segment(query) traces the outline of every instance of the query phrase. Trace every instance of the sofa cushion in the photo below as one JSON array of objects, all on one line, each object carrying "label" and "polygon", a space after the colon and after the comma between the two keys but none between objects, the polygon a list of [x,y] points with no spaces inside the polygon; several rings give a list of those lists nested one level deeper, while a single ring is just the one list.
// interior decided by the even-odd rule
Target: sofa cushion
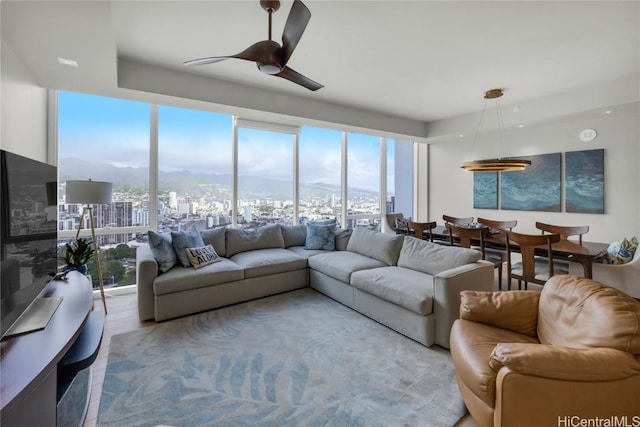
[{"label": "sofa cushion", "polygon": [[199,269],[190,268],[185,268],[178,266],[163,274],[158,276],[154,281],[153,286],[154,295],[160,295],[200,288],[224,283],[242,280],[244,277],[244,270],[229,259],[223,258],[218,262],[210,264]]},{"label": "sofa cushion", "polygon": [[291,251],[298,255],[302,256],[303,258],[307,259],[312,256],[320,254],[329,253],[334,251],[316,250],[311,250],[307,249],[306,250],[304,246],[292,246],[287,248],[287,250]]},{"label": "sofa cushion", "polygon": [[541,292],[538,311],[538,324],[537,331],[541,343],[576,348],[585,348],[606,347],[628,352],[635,355],[640,355],[640,303],[623,292],[588,279],[570,275],[556,275],[547,281]]},{"label": "sofa cushion", "polygon": [[200,247],[204,246],[204,243],[199,231],[192,225],[188,230],[181,232],[171,232],[171,236],[172,244],[179,262],[184,267],[191,267],[190,261],[187,255],[187,248]]},{"label": "sofa cushion", "polygon": [[346,251],[333,251],[326,253],[313,256],[308,259],[309,266],[319,272],[348,284],[350,283],[351,274],[356,271],[367,269],[382,267],[387,265],[380,261],[354,252]]},{"label": "sofa cushion", "polygon": [[450,247],[441,245],[413,237],[406,237],[402,246],[398,260],[397,265],[403,267],[419,271],[433,275],[464,265],[476,262],[481,259],[481,253],[476,250],[457,247]]},{"label": "sofa cushion", "polygon": [[336,231],[335,242],[336,250],[343,251],[347,250],[348,243],[353,232],[353,229],[340,229]]},{"label": "sofa cushion", "polygon": [[306,224],[306,230],[305,249],[314,250],[324,250],[331,251],[335,250],[335,235],[336,225],[335,224]]},{"label": "sofa cushion", "polygon": [[175,251],[173,247],[170,233],[161,233],[149,230],[148,235],[149,247],[158,266],[158,270],[163,273],[168,271],[175,266],[178,262]]},{"label": "sofa cushion", "polygon": [[491,408],[495,408],[495,396],[497,372],[490,367],[489,362],[495,346],[500,342],[515,343],[539,343],[535,338],[514,332],[475,322],[463,320],[456,320],[451,330],[451,353],[456,369],[456,374],[466,387]]},{"label": "sofa cushion", "polygon": [[354,229],[347,246],[347,251],[354,252],[383,262],[387,265],[396,265],[401,248],[403,244],[404,236],[378,232],[361,227]]},{"label": "sofa cushion", "polygon": [[259,277],[279,273],[303,269],[307,268],[307,260],[289,250],[277,248],[263,249],[238,253],[230,258],[231,260],[244,269],[244,278]]},{"label": "sofa cushion", "polygon": [[413,270],[393,266],[356,271],[351,276],[351,285],[365,292],[402,307],[421,315],[431,314],[433,310],[433,280],[432,276]]},{"label": "sofa cushion", "polygon": [[202,238],[205,245],[212,245],[215,251],[219,256],[224,257],[226,256],[225,237],[226,229],[225,227],[213,228],[215,229],[204,230],[200,232]]},{"label": "sofa cushion", "polygon": [[306,225],[281,225],[281,230],[283,235],[284,243],[284,247],[287,248],[294,246],[304,246],[306,237]]},{"label": "sofa cushion", "polygon": [[280,226],[275,224],[271,224],[255,229],[246,229],[230,228],[226,229],[226,255],[229,259],[234,255],[239,253],[257,249],[278,248],[284,248],[284,241]]}]

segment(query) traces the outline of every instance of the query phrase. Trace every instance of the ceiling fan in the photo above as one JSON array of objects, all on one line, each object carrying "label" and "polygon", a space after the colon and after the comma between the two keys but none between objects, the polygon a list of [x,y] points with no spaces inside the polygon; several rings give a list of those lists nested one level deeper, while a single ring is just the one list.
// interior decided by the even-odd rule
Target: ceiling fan
[{"label": "ceiling fan", "polygon": [[229,56],[218,56],[196,59],[184,62],[185,66],[201,65],[215,63],[231,58],[241,59],[256,62],[259,70],[263,73],[283,78],[291,81],[313,91],[320,89],[325,86],[316,82],[286,66],[289,59],[302,36],[311,17],[309,9],[299,0],[294,0],[283,31],[282,40],[282,46],[276,42],[272,40],[272,13],[278,10],[280,6],[280,0],[261,0],[260,5],[269,14],[268,29],[268,40],[259,41],[238,54]]}]

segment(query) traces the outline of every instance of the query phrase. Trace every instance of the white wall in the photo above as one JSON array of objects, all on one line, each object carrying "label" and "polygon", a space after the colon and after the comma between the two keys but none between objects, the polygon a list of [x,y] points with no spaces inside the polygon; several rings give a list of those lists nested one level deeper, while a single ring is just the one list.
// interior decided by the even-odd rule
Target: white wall
[{"label": "white wall", "polygon": [[[428,169],[429,195],[421,194],[420,206],[428,206],[428,218],[420,218],[442,222],[442,215],[484,217],[494,219],[518,219],[517,231],[525,233],[539,233],[534,224],[538,221],[561,225],[590,225],[590,231],[584,239],[590,241],[609,242],[634,235],[640,236],[640,123],[637,104],[620,108],[608,115],[600,111],[584,116],[560,117],[519,129],[505,129],[503,133],[503,154],[507,156],[519,156],[605,148],[605,214],[581,214],[564,212],[564,203],[561,213],[478,209],[473,209],[473,174],[459,168],[462,163],[473,158],[497,157],[498,146],[485,135],[478,139],[474,147],[473,136],[462,138],[452,135],[429,145]],[[598,131],[598,137],[592,142],[582,142],[578,137],[579,132],[586,128],[592,128]],[[497,140],[497,132],[493,130],[493,137]]]},{"label": "white wall", "polygon": [[18,154],[43,162],[47,162],[47,90],[38,86],[30,72],[23,65],[3,40],[1,46],[0,91],[1,95],[0,128],[0,148]]}]

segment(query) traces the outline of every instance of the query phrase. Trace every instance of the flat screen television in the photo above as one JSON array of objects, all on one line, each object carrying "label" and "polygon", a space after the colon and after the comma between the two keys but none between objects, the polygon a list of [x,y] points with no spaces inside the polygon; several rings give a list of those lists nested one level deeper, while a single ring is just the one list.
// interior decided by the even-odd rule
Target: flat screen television
[{"label": "flat screen television", "polygon": [[0,296],[1,304],[0,311],[1,337],[5,337],[8,329],[17,321],[36,299],[51,279],[50,273],[56,273],[57,264],[57,167],[6,151],[0,150],[0,188],[1,196],[0,213],[1,219],[0,228]]}]

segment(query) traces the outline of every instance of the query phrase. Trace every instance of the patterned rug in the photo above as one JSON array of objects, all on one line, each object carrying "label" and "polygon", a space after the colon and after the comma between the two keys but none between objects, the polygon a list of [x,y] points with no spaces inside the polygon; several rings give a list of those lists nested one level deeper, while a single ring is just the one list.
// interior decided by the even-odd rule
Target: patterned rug
[{"label": "patterned rug", "polygon": [[309,288],[299,290],[183,318],[112,337],[98,416],[98,426],[274,426],[382,426],[453,426],[466,412],[455,381],[453,365],[448,351],[436,346],[427,348]]}]

